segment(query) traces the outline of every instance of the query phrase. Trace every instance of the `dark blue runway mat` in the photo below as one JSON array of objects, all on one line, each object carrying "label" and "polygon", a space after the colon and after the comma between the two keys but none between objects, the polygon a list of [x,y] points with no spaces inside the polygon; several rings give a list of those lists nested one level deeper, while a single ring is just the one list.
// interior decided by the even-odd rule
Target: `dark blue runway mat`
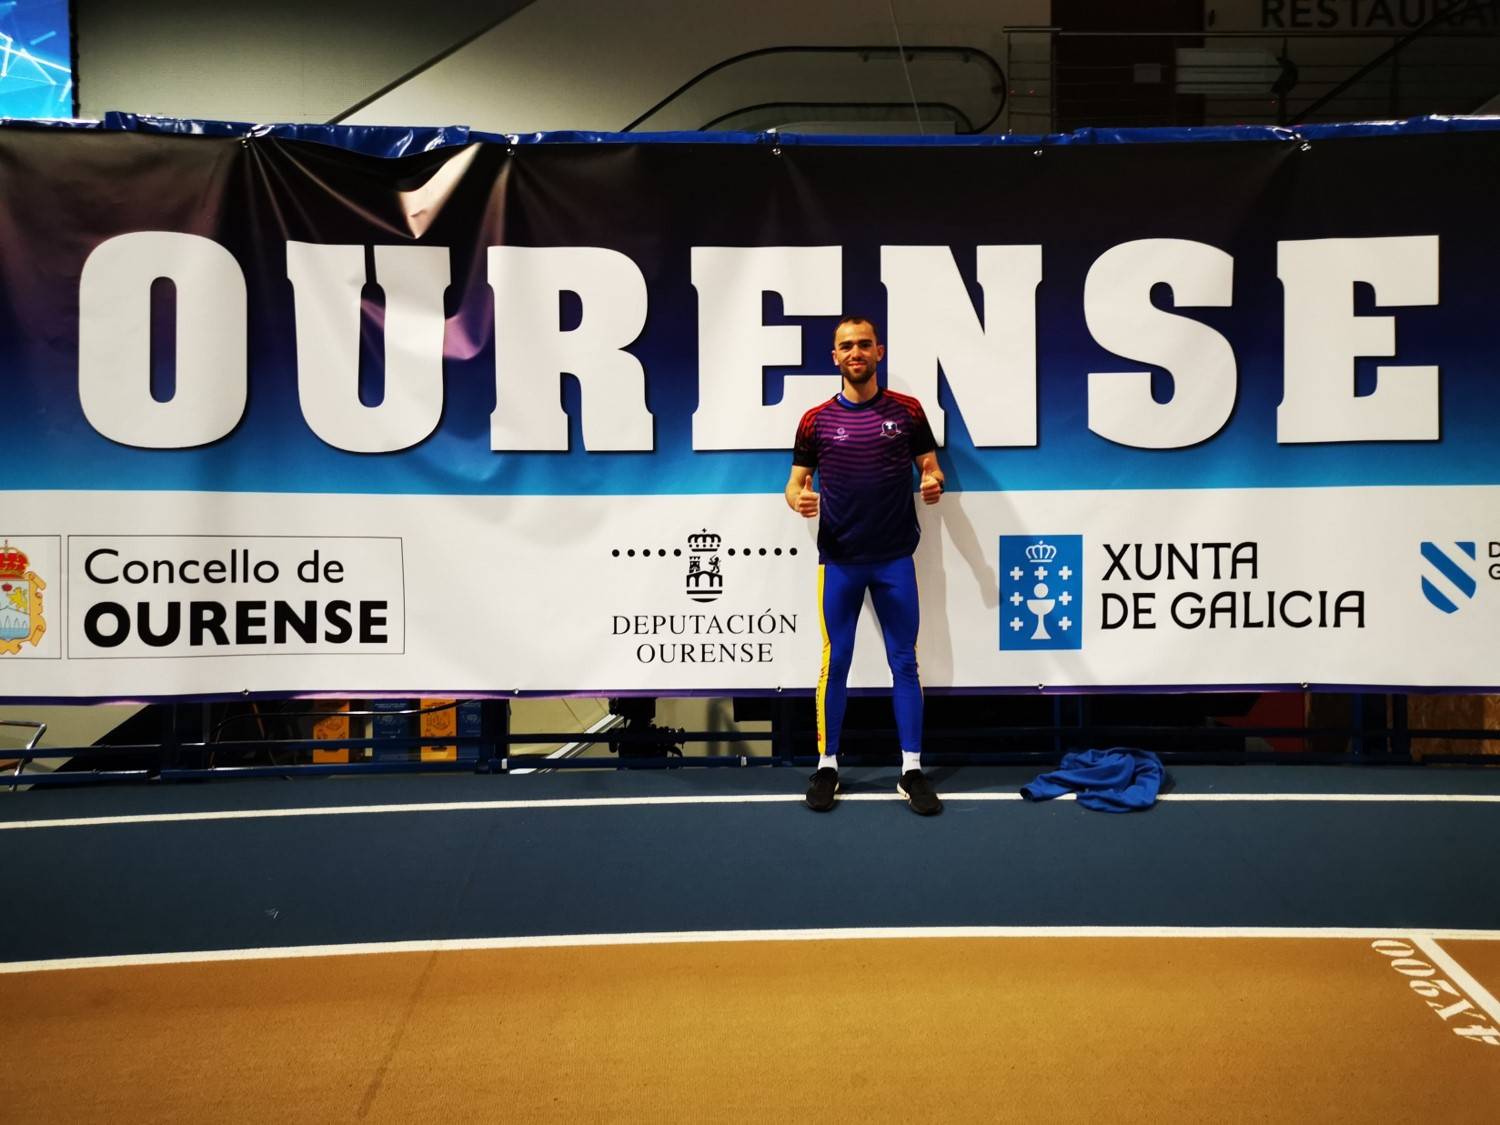
[{"label": "dark blue runway mat", "polygon": [[[934,771],[949,806],[940,818],[918,818],[893,796],[894,770],[845,771],[850,799],[825,816],[801,807],[802,771],[748,769],[467,778],[390,778],[15,794],[0,801],[4,821],[230,810],[348,808],[426,801],[432,810],[17,828],[0,831],[5,863],[0,962],[144,953],[539,935],[870,927],[1106,925],[1110,926],[1363,927],[1500,930],[1500,866],[1488,862],[1500,823],[1500,802],[1163,801],[1149,812],[1118,816],[1089,812],[1070,800],[1039,805],[961,795],[1010,794],[1036,770]],[[1500,776],[1487,771],[1195,768],[1176,770],[1176,794],[1323,792],[1496,794]],[[720,798],[775,794],[774,801],[441,809],[445,802],[641,797]]]},{"label": "dark blue runway mat", "polygon": [[[301,778],[57,788],[5,793],[8,777],[0,775],[0,822],[202,811],[276,809],[468,801],[757,794],[800,795],[806,786],[809,770],[767,767],[570,770],[522,775],[422,774]],[[1172,791],[1180,793],[1441,794],[1500,794],[1500,766],[1490,769],[1460,767],[1251,765],[1171,767]],[[944,791],[1012,793],[1048,767],[1039,765],[931,770],[930,774]],[[893,792],[894,769],[846,769],[844,787],[855,792]]]}]

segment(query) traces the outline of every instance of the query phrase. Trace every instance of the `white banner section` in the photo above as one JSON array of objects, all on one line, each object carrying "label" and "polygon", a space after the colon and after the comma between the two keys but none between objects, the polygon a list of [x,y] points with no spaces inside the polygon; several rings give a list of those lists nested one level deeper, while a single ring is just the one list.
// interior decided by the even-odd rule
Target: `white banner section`
[{"label": "white banner section", "polygon": [[196,536],[68,536],[68,586],[74,597],[68,616],[69,656],[72,660],[225,657],[260,651],[271,657],[314,655],[400,655],[404,650],[405,586],[399,537]]},{"label": "white banner section", "polygon": [[[8,494],[0,551],[0,696],[7,698],[131,698],[236,692],[409,693],[722,693],[807,689],[816,682],[821,648],[814,525],[789,512],[780,496],[488,497],[21,492]],[[1500,682],[1492,644],[1500,624],[1500,488],[1489,487],[952,493],[922,512],[920,669],[927,687],[1026,689],[1219,687],[1304,684],[1494,689]],[[850,682],[857,688],[890,684],[873,612],[867,605]]]}]

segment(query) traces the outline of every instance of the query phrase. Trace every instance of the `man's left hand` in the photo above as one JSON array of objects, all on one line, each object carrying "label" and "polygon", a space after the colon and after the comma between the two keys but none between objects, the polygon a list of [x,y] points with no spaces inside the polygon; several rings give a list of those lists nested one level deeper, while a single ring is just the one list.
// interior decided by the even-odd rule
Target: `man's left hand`
[{"label": "man's left hand", "polygon": [[931,505],[938,503],[944,490],[944,479],[941,473],[927,473],[922,476],[920,489],[923,500],[926,504]]}]

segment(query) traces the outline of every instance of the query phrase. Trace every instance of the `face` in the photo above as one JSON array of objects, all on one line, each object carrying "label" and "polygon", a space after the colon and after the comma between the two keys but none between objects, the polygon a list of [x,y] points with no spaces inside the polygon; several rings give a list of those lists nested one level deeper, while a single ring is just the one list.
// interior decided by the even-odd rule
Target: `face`
[{"label": "face", "polygon": [[860,387],[875,377],[877,366],[884,355],[884,346],[878,342],[876,330],[869,322],[855,321],[840,325],[836,331],[832,356],[844,380],[851,386]]}]

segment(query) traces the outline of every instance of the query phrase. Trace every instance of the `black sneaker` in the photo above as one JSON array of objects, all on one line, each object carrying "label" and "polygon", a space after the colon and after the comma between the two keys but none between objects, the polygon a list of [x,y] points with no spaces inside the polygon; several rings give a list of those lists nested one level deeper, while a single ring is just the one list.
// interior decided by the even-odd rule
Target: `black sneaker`
[{"label": "black sneaker", "polygon": [[941,801],[926,778],[920,770],[912,769],[902,774],[897,786],[898,793],[906,799],[911,809],[920,815],[927,816],[936,815],[944,809]]},{"label": "black sneaker", "polygon": [[838,790],[838,770],[825,767],[817,770],[811,777],[805,799],[807,806],[815,811],[826,812],[833,808]]}]

